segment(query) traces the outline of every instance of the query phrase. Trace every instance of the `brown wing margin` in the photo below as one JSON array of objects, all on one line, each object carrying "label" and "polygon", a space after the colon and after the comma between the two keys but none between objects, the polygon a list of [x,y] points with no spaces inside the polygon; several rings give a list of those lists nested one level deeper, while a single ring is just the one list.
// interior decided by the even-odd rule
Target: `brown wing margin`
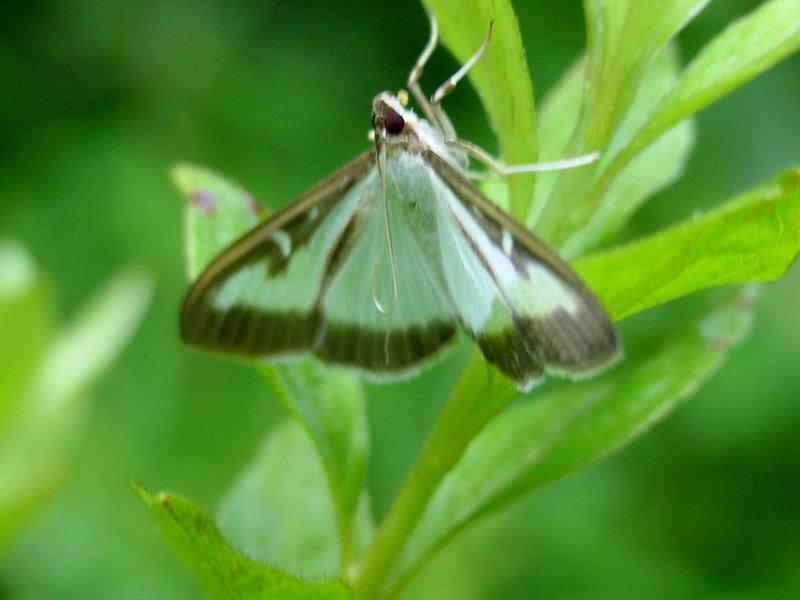
[{"label": "brown wing margin", "polygon": [[[286,266],[280,248],[271,237],[274,232],[291,227],[292,249],[305,243],[330,210],[374,164],[374,149],[368,149],[340,169],[324,179],[294,201],[243,235],[213,260],[193,284],[184,301],[180,321],[180,334],[186,343],[207,349],[248,356],[297,352],[308,350],[315,339],[321,325],[320,315],[311,314],[268,312],[238,307],[224,312],[215,311],[212,306],[213,296],[227,277],[249,263],[269,257],[272,271]],[[308,222],[297,218],[316,207],[319,209],[316,218]]]},{"label": "brown wing margin", "polygon": [[[538,317],[514,311],[513,304],[506,302],[512,314],[513,326],[499,333],[468,332],[476,340],[486,359],[496,365],[522,389],[528,389],[545,371],[576,377],[586,376],[601,370],[616,360],[621,353],[616,331],[602,306],[576,273],[551,249],[512,217],[487,198],[458,171],[431,150],[423,150],[422,156],[440,178],[470,211],[494,244],[501,248],[503,231],[508,231],[513,239],[513,250],[509,257],[522,278],[526,276],[525,266],[533,262],[545,267],[581,299],[580,310],[574,315],[565,310],[557,310],[545,316]],[[493,271],[474,245],[473,250],[481,258],[488,273]],[[499,282],[495,280],[497,287],[501,289]]]}]

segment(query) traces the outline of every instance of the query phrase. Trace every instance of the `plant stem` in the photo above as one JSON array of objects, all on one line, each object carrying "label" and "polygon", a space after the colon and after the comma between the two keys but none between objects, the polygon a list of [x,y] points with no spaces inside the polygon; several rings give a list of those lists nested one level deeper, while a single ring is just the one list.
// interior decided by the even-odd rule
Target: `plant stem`
[{"label": "plant stem", "polygon": [[434,493],[445,476],[458,461],[469,444],[494,416],[512,401],[519,393],[510,383],[487,365],[478,354],[474,353],[449,397],[446,404],[428,436],[417,458],[362,561],[355,583],[355,591],[359,600],[371,600],[379,598],[391,569]]}]

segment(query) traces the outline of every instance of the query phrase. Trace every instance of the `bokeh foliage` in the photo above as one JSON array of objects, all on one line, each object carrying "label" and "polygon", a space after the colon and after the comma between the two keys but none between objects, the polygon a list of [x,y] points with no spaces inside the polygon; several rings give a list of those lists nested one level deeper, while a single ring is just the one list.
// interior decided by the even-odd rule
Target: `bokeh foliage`
[{"label": "bokeh foliage", "polygon": [[[240,464],[255,451],[261,433],[275,421],[279,410],[257,377],[240,368],[193,355],[177,344],[174,320],[185,280],[181,269],[180,207],[164,175],[164,166],[185,157],[212,165],[246,183],[274,207],[362,148],[369,98],[377,89],[400,86],[425,34],[425,18],[415,3],[373,7],[365,3],[311,4],[297,11],[275,5],[155,2],[112,5],[87,1],[49,11],[28,4],[12,5],[22,18],[3,24],[0,67],[16,93],[4,97],[0,122],[14,144],[2,156],[2,230],[24,240],[52,275],[68,313],[121,262],[136,258],[158,276],[159,290],[154,309],[128,358],[101,386],[98,406],[72,482],[3,561],[0,578],[12,592],[32,590],[61,597],[178,597],[194,594],[192,584],[167,553],[125,487],[125,475],[136,475],[155,487],[172,487],[215,507]],[[423,589],[463,590],[459,597],[525,597],[530,586],[556,598],[577,592],[636,597],[655,588],[721,594],[750,589],[766,594],[790,591],[800,552],[792,475],[796,450],[796,374],[790,367],[798,351],[797,276],[765,294],[752,344],[732,356],[735,364],[693,404],[630,451],[473,532],[439,559]],[[798,157],[796,106],[799,64],[795,58],[699,120],[698,146],[680,183],[659,195],[626,232],[633,238],[762,182]],[[463,352],[418,381],[368,389],[372,438],[370,486],[377,515],[382,515],[460,363]],[[560,70],[573,63],[583,46],[579,7],[521,5],[517,9],[537,89],[548,90]],[[698,46],[755,2],[738,7],[713,5],[679,39],[678,56],[693,57]],[[623,331],[642,340],[640,352],[692,312],[685,302],[633,320]],[[463,90],[447,104],[461,132],[492,146],[477,101]],[[437,84],[455,64],[441,57],[427,76]],[[756,477],[763,485],[742,484],[744,476]],[[482,569],[464,556],[481,556]]]}]

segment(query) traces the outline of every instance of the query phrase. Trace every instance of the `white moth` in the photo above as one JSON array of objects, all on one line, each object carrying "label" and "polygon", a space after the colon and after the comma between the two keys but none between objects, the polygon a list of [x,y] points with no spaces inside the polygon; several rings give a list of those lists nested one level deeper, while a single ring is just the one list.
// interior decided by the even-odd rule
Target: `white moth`
[{"label": "white moth", "polygon": [[498,367],[520,389],[527,390],[547,372],[577,377],[595,372],[610,364],[620,353],[616,332],[603,308],[572,269],[547,246],[485,196],[469,181],[468,156],[479,159],[503,175],[575,166],[594,160],[594,155],[555,163],[504,167],[475,145],[458,138],[440,103],[479,58],[489,43],[490,35],[475,55],[428,100],[417,83],[438,40],[434,19],[431,38],[409,77],[408,86],[426,117],[422,119],[406,107],[407,98],[384,91],[373,99],[371,138],[375,145],[233,243],[208,266],[188,293],[180,316],[183,340],[199,347],[243,356],[280,358],[310,352],[324,361],[354,367],[379,378],[408,375],[428,363],[453,341],[459,327],[474,339],[486,360]]}]

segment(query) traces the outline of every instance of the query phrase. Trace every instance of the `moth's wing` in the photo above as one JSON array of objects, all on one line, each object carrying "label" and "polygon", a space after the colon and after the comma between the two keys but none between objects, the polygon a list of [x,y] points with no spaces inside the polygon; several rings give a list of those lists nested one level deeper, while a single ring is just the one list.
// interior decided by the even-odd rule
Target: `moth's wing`
[{"label": "moth's wing", "polygon": [[378,378],[412,373],[431,360],[455,337],[456,319],[436,261],[432,261],[424,246],[425,236],[404,203],[397,196],[397,188],[392,182],[394,174],[390,170],[387,174],[387,203],[394,252],[397,297],[393,302],[392,275],[387,253],[383,193],[378,173],[374,171],[364,189],[365,200],[349,231],[342,237],[336,252],[335,267],[329,270],[331,276],[320,299],[320,310],[324,317],[324,332],[314,352],[323,360],[357,367]]},{"label": "moth's wing", "polygon": [[180,322],[181,335],[186,342],[203,348],[250,357],[294,354],[310,350],[322,333],[322,316],[318,311],[317,301],[337,244],[358,210],[369,171],[374,168],[374,151],[369,150],[318,184],[298,199],[240,238],[210,264],[193,285],[184,302]]},{"label": "moth's wing", "polygon": [[439,198],[439,232],[441,255],[448,287],[464,328],[476,341],[487,360],[495,364],[522,389],[528,389],[546,372],[576,377],[588,375],[607,366],[619,356],[619,343],[615,329],[602,306],[572,269],[547,246],[483,195],[456,170],[430,150],[422,156],[433,169],[432,182]]}]

